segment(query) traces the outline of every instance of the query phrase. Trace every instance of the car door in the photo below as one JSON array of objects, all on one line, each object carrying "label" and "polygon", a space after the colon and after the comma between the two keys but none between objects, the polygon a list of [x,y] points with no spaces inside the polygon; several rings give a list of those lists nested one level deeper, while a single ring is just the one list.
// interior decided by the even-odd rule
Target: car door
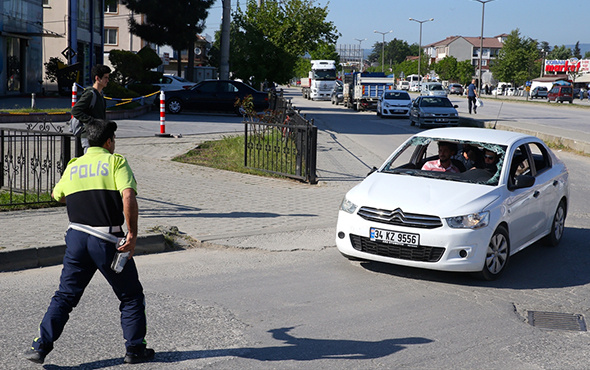
[{"label": "car door", "polygon": [[217,110],[216,96],[217,94],[217,81],[203,81],[191,89],[186,102],[187,106],[191,109],[202,110]]},{"label": "car door", "polygon": [[238,89],[232,82],[228,81],[219,81],[218,88],[218,97],[219,110],[230,111],[234,110],[234,105],[237,99],[243,98],[240,94]]},{"label": "car door", "polygon": [[511,243],[511,250],[514,254],[538,235],[543,225],[545,218],[545,214],[543,210],[541,197],[541,191],[544,185],[536,180],[533,186],[526,188],[514,189],[515,179],[521,175],[529,175],[534,176],[534,167],[531,166],[530,152],[527,144],[521,144],[512,154],[510,160],[507,164],[508,173],[507,186],[508,184],[509,195],[506,200],[506,211],[508,215],[509,223],[509,231]]}]

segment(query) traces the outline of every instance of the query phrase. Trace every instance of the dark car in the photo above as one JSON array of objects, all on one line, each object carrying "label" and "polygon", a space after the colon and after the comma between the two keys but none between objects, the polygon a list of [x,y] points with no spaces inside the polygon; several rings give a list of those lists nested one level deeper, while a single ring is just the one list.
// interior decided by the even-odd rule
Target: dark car
[{"label": "dark car", "polygon": [[458,106],[452,104],[450,100],[446,97],[438,96],[418,96],[413,102],[410,111],[410,124],[413,125],[415,124],[419,127],[428,125],[443,126],[458,126],[459,117],[456,109]]},{"label": "dark car", "polygon": [[261,111],[268,108],[268,94],[257,90],[241,82],[229,80],[205,80],[186,90],[170,91],[165,93],[166,107],[167,111],[173,114],[177,114],[184,110],[223,111],[232,111],[240,114],[239,107],[234,106],[237,99],[243,100],[246,96],[251,95],[253,99],[253,103],[255,111]]},{"label": "dark car", "polygon": [[547,87],[542,86],[538,86],[533,89],[531,93],[531,98],[547,98],[548,92],[548,91]]},{"label": "dark car", "polygon": [[548,102],[553,101],[562,103],[567,100],[571,105],[573,102],[573,90],[572,86],[564,85],[554,85],[548,93]]}]

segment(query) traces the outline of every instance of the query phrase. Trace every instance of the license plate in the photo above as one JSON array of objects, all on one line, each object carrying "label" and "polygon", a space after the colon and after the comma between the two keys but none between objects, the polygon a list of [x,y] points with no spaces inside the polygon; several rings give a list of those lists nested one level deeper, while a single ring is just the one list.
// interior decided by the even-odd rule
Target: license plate
[{"label": "license plate", "polygon": [[396,109],[395,108],[394,113],[403,113],[406,111],[402,109]]},{"label": "license plate", "polygon": [[449,120],[445,118],[438,118],[437,117],[436,122],[446,122]]},{"label": "license plate", "polygon": [[371,241],[379,241],[384,243],[400,245],[416,247],[419,246],[419,234],[405,233],[394,231],[375,228],[370,228],[370,237]]}]

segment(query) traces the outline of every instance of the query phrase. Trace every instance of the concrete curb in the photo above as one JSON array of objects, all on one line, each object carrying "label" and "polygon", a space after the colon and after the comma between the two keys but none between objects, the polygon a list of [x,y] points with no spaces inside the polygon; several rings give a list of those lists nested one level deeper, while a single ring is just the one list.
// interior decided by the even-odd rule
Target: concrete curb
[{"label": "concrete curb", "polygon": [[[0,252],[0,271],[11,271],[58,265],[62,263],[66,247],[65,245],[50,246]],[[164,236],[161,234],[153,234],[139,237],[138,238],[136,248],[136,255],[148,254],[164,252],[166,248]]]}]

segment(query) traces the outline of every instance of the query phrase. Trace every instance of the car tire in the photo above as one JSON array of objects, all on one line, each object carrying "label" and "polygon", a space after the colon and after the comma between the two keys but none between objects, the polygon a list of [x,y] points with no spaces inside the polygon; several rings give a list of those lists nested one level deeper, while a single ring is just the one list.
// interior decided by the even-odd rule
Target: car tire
[{"label": "car tire", "polygon": [[177,114],[181,112],[182,110],[182,101],[178,98],[171,98],[166,101],[166,107],[169,113],[173,114]]},{"label": "car tire", "polygon": [[410,126],[414,126],[415,124],[411,114],[409,115],[410,125]]},{"label": "car tire", "polygon": [[510,256],[510,244],[507,230],[503,226],[499,226],[494,233],[489,242],[483,268],[480,273],[480,277],[488,281],[496,280],[505,270]]},{"label": "car tire", "polygon": [[560,242],[562,238],[564,230],[564,225],[567,213],[566,205],[564,200],[562,199],[559,204],[557,208],[554,216],[552,221],[551,230],[549,234],[545,238],[545,243],[552,247],[556,247]]}]

